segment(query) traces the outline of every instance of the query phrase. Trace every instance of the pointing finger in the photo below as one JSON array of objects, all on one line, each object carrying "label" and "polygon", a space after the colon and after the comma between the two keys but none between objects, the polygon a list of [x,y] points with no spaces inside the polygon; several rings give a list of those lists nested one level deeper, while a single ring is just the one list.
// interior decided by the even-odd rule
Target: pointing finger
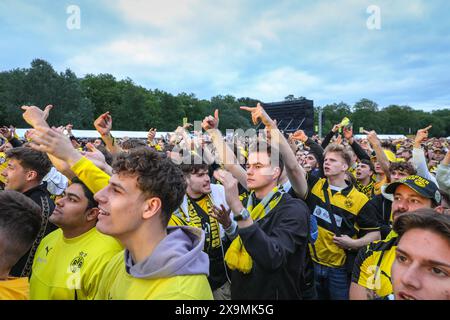
[{"label": "pointing finger", "polygon": [[241,106],[240,109],[243,110],[251,112],[257,109],[253,107],[251,107]]}]

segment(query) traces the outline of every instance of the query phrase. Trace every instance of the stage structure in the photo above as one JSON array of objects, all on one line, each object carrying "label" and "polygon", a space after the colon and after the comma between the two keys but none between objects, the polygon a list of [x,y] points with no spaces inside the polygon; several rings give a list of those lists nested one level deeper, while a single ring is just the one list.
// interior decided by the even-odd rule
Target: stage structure
[{"label": "stage structure", "polygon": [[[297,130],[303,130],[308,136],[312,136],[314,132],[314,113],[313,100],[309,100],[305,98],[299,98],[299,99],[283,101],[282,102],[264,103],[262,105],[271,118],[277,120],[278,128],[286,134],[295,132]],[[260,123],[256,129],[262,129],[264,126]]]}]

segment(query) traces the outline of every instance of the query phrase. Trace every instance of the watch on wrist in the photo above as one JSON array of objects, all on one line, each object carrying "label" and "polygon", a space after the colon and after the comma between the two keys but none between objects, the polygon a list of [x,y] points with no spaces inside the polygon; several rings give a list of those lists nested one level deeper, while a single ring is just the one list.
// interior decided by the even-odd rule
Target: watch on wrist
[{"label": "watch on wrist", "polygon": [[239,221],[246,220],[250,218],[250,214],[248,210],[245,208],[244,208],[240,211],[241,212],[233,217],[233,218],[235,221]]}]

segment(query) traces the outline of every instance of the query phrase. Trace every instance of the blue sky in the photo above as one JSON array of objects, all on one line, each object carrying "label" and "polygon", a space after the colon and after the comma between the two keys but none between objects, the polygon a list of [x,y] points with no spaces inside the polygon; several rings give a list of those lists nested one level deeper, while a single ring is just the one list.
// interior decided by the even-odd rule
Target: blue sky
[{"label": "blue sky", "polygon": [[[28,67],[34,58],[41,58],[50,62],[57,71],[72,70],[80,77],[88,73],[111,73],[119,79],[129,77],[138,84],[150,89],[160,89],[176,94],[181,92],[194,93],[197,97],[208,99],[218,94],[257,98],[266,102],[279,101],[289,94],[313,99],[316,106],[343,101],[352,105],[361,98],[368,98],[377,102],[382,108],[390,104],[408,105],[428,111],[450,106],[450,0],[339,0],[335,1],[269,0],[112,0],[90,1],[0,0],[0,71]],[[80,10],[80,29],[69,30],[66,23],[70,16],[66,11],[69,5],[77,5]],[[369,29],[367,25],[375,16],[366,9],[375,4],[380,10],[380,29]]]}]

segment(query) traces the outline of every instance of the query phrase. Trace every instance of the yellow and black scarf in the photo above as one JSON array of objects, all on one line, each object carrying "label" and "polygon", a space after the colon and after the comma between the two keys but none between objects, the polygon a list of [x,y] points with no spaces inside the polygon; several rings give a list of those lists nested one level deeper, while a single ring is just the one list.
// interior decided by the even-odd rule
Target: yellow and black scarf
[{"label": "yellow and black scarf", "polygon": [[[239,270],[239,271],[247,274],[251,271],[253,264],[252,258],[248,253],[245,248],[239,235],[232,242],[225,255],[225,261],[231,270]],[[283,195],[284,191],[277,186],[267,195],[262,199],[260,203],[254,206],[254,192],[251,193],[248,199],[247,205],[247,209],[250,213],[251,217],[255,222],[268,215],[272,209],[276,207]]]},{"label": "yellow and black scarf", "polygon": [[372,177],[369,184],[365,186],[357,180],[356,181],[355,187],[359,192],[363,193],[370,199],[374,196],[375,192],[375,182]]},{"label": "yellow and black scarf", "polygon": [[[209,253],[209,250],[219,248],[221,243],[220,234],[219,224],[217,220],[211,217],[213,202],[210,194],[204,196],[207,196],[206,203],[207,209],[206,211],[198,205],[196,200],[187,197],[188,211],[187,213],[183,213],[182,217],[172,215],[172,220],[175,225],[186,225],[195,227],[200,228],[205,232],[205,240],[204,251]],[[182,212],[181,208],[179,212]]]}]

